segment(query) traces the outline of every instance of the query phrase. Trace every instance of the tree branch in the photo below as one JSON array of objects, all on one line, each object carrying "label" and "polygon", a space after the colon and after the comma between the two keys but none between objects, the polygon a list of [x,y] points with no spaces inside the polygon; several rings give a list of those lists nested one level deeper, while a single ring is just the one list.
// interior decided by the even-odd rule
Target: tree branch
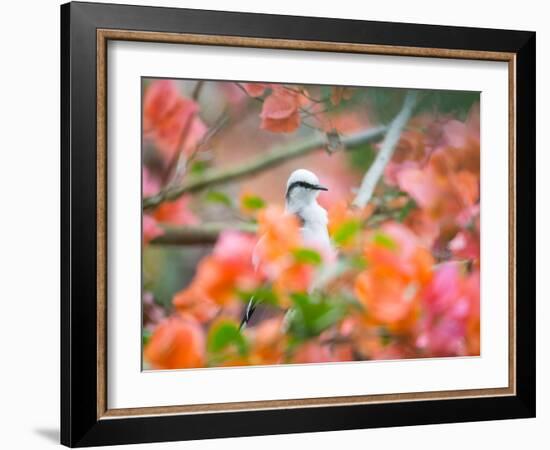
[{"label": "tree branch", "polygon": [[416,103],[417,95],[416,91],[408,91],[401,110],[393,120],[389,126],[381,147],[374,161],[366,173],[356,196],[353,202],[354,206],[362,208],[370,201],[374,190],[388,162],[390,161],[403,129],[409,120],[411,116]]},{"label": "tree branch", "polygon": [[[276,148],[268,153],[253,159],[238,166],[221,169],[211,169],[201,176],[193,177],[178,186],[171,187],[143,200],[143,206],[145,210],[154,208],[163,202],[173,200],[186,193],[192,193],[218,184],[225,183],[244,176],[250,175],[281,164],[287,161],[307,154],[326,145],[328,140],[325,134],[318,133],[313,136],[300,142]],[[347,136],[341,137],[341,143],[350,150],[364,144],[379,141],[385,134],[387,127],[379,126]]]},{"label": "tree branch", "polygon": [[204,223],[206,224],[182,226],[178,227],[170,226],[163,227],[165,232],[151,241],[150,244],[169,245],[185,245],[212,244],[216,242],[219,235],[222,231],[231,230],[239,231],[249,233],[255,233],[257,229],[256,224],[246,223]]}]

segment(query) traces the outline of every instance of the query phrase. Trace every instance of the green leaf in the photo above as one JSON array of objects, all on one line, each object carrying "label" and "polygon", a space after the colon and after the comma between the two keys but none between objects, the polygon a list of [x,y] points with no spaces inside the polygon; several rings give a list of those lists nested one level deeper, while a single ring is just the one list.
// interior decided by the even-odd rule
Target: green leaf
[{"label": "green leaf", "polygon": [[338,245],[343,245],[350,242],[361,230],[361,225],[360,221],[356,220],[350,220],[340,225],[334,232],[332,238],[334,242]]},{"label": "green leaf", "polygon": [[143,329],[142,336],[142,342],[143,346],[146,346],[149,342],[151,338],[152,334],[152,332],[146,329]]},{"label": "green leaf", "polygon": [[394,240],[389,236],[380,232],[379,232],[374,235],[373,240],[375,243],[391,250],[396,250],[397,246]]},{"label": "green leaf", "polygon": [[190,172],[193,175],[201,175],[205,172],[208,167],[208,163],[204,161],[196,161],[191,165]]},{"label": "green leaf", "polygon": [[224,205],[231,207],[232,205],[232,200],[225,193],[218,191],[209,191],[206,195],[206,201],[213,203],[223,204]]},{"label": "green leaf", "polygon": [[408,216],[411,211],[416,208],[417,205],[413,199],[409,199],[407,203],[400,209],[397,215],[397,219],[399,222],[403,222]]},{"label": "green leaf", "polygon": [[290,325],[290,330],[296,339],[303,340],[318,336],[325,330],[339,321],[345,313],[343,305],[339,302],[330,299],[322,298],[319,296],[311,296],[305,293],[295,293],[291,295],[294,306],[292,317]]},{"label": "green leaf", "polygon": [[248,352],[248,343],[236,324],[236,323],[229,321],[221,321],[213,326],[208,333],[207,344],[208,351],[212,353],[219,353],[234,345],[239,354],[244,357]]},{"label": "green leaf", "polygon": [[390,344],[392,340],[392,336],[387,328],[383,327],[381,327],[378,331],[378,335],[380,339],[383,346],[386,346]]},{"label": "green leaf", "polygon": [[316,251],[312,249],[308,248],[299,248],[294,250],[293,251],[293,255],[296,262],[301,263],[308,264],[316,266],[322,264],[322,258],[320,254]]},{"label": "green leaf", "polygon": [[257,210],[261,209],[265,207],[265,202],[261,197],[252,195],[247,195],[242,198],[242,204],[244,208],[251,210]]},{"label": "green leaf", "polygon": [[356,269],[361,270],[366,268],[367,266],[367,262],[363,256],[361,255],[354,255],[349,258],[349,265],[354,269]]},{"label": "green leaf", "polygon": [[367,144],[364,144],[357,147],[354,147],[352,151],[347,152],[349,156],[350,160],[350,164],[352,168],[356,169],[361,172],[364,172],[369,169],[375,159],[376,153],[371,143]]},{"label": "green leaf", "polygon": [[250,291],[239,291],[238,294],[239,297],[243,302],[248,303],[249,300],[253,298],[255,299],[256,303],[261,303],[273,305],[278,305],[278,300],[276,295],[270,286],[261,287]]},{"label": "green leaf", "polygon": [[480,93],[473,91],[425,91],[417,108],[418,112],[429,111],[433,113],[434,109],[443,113],[456,115],[459,120],[464,120],[473,104],[480,101]]}]

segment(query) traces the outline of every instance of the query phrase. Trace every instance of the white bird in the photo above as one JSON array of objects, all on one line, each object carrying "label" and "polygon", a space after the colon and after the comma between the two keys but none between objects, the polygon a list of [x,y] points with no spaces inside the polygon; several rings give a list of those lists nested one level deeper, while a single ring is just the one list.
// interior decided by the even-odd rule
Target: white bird
[{"label": "white bird", "polygon": [[[317,176],[311,171],[304,169],[298,169],[291,174],[287,182],[285,197],[285,212],[296,216],[300,222],[301,226],[300,231],[304,244],[320,250],[322,253],[329,254],[333,252],[327,227],[328,221],[327,211],[317,203],[317,197],[320,191],[327,191],[328,189],[320,184]],[[241,328],[248,323],[257,306],[257,302],[253,297],[249,301],[241,322]],[[253,261],[254,267],[258,268],[258,263],[257,256],[253,256]],[[258,245],[262,242],[260,238]]]}]

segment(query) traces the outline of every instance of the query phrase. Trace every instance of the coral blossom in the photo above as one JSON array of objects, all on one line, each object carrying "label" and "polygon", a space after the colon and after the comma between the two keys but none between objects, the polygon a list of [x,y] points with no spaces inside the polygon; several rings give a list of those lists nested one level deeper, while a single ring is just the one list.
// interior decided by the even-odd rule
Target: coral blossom
[{"label": "coral blossom", "polygon": [[[293,256],[294,251],[302,249],[304,244],[301,237],[298,220],[295,216],[284,212],[279,207],[269,207],[259,213],[259,235],[262,236],[255,251],[254,260],[260,272],[273,282],[274,291],[278,294],[280,303],[284,306],[290,306],[289,293],[307,291],[312,281],[315,268],[310,264],[297,261]],[[320,256],[327,261],[334,256],[319,251]]]},{"label": "coral blossom", "polygon": [[197,117],[198,107],[196,102],[181,95],[175,83],[170,80],[156,80],[145,91],[143,103],[143,126],[146,136],[153,138],[158,149],[165,158],[170,160],[176,152],[181,150],[188,153],[194,150],[197,144],[206,132],[206,125]]},{"label": "coral blossom", "polygon": [[245,90],[251,97],[259,97],[263,95],[266,89],[270,87],[270,84],[262,83],[242,83],[241,85]]},{"label": "coral blossom", "polygon": [[271,94],[265,99],[260,116],[262,120],[261,127],[272,132],[291,132],[296,130],[299,126],[301,121],[299,108],[307,103],[306,98],[301,94],[292,90],[276,86]]},{"label": "coral blossom", "polygon": [[417,237],[403,225],[391,222],[384,225],[379,232],[373,233],[364,248],[364,253],[368,266],[357,278],[355,282],[355,291],[358,298],[366,308],[368,317],[381,324],[386,325],[394,331],[403,331],[409,329],[417,318],[418,306],[421,290],[430,280],[433,261],[431,254],[420,243]]},{"label": "coral blossom", "polygon": [[144,350],[144,357],[154,368],[159,369],[194,368],[204,366],[205,344],[205,339],[203,331],[197,323],[190,319],[179,317],[170,317],[159,324],[155,330],[149,342]]},{"label": "coral blossom", "polygon": [[248,336],[253,339],[254,343],[250,357],[250,363],[255,365],[274,364],[280,363],[283,361],[286,345],[286,337],[282,325],[282,317],[275,317],[261,322],[260,324],[252,329],[247,329]]},{"label": "coral blossom", "polygon": [[162,222],[177,225],[190,225],[196,224],[200,221],[189,209],[190,196],[183,196],[176,200],[164,202],[155,209],[153,213],[154,218],[159,222]]},{"label": "coral blossom", "polygon": [[291,259],[291,251],[302,246],[298,220],[294,215],[284,213],[282,209],[274,206],[270,206],[259,213],[258,217],[259,229],[258,234],[261,238],[254,256],[255,262],[272,277],[276,276],[280,269],[288,265]]},{"label": "coral blossom", "polygon": [[193,314],[200,320],[209,320],[216,311],[215,305],[227,305],[237,299],[238,290],[245,291],[254,289],[260,281],[260,276],[254,269],[252,265],[252,254],[255,243],[255,237],[232,231],[226,231],[220,236],[212,254],[203,259],[198,266],[196,274],[189,286],[175,295],[172,303],[181,311]]}]

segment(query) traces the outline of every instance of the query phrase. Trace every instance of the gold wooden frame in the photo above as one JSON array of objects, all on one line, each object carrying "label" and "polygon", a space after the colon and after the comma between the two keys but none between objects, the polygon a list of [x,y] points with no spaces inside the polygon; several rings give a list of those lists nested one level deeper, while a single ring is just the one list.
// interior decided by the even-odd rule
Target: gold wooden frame
[{"label": "gold wooden frame", "polygon": [[[208,413],[329,406],[338,406],[358,404],[505,396],[516,396],[516,299],[515,295],[516,277],[516,241],[515,230],[516,212],[515,147],[516,108],[516,57],[514,53],[379,45],[238,37],[104,29],[97,29],[97,350],[98,354],[97,369],[97,419],[110,419],[132,416],[150,416],[155,415]],[[106,288],[107,260],[106,199],[107,151],[107,117],[106,113],[107,77],[107,41],[112,40],[260,48],[391,55],[396,56],[428,57],[498,61],[508,62],[509,82],[509,277],[509,354],[508,387],[497,388],[351,396],[207,404],[115,409],[107,409],[107,369],[106,362],[107,340],[107,298]]]}]

